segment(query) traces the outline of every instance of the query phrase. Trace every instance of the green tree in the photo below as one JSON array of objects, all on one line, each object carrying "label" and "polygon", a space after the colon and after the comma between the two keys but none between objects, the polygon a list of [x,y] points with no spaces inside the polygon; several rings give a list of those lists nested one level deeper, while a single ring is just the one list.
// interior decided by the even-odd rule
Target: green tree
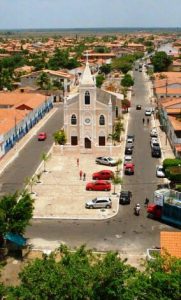
[{"label": "green tree", "polygon": [[115,177],[114,175],[112,179],[112,183],[114,186],[114,190],[113,194],[116,194],[116,186],[121,184],[122,183],[122,179],[121,178],[118,174],[117,171]]},{"label": "green tree", "polygon": [[101,73],[108,74],[111,72],[111,65],[107,64],[103,64],[99,69],[100,69]]},{"label": "green tree", "polygon": [[43,152],[41,156],[41,158],[43,162],[43,172],[47,172],[46,166],[48,161],[51,157],[51,155],[44,152]]},{"label": "green tree", "polygon": [[37,79],[37,83],[41,89],[47,89],[49,87],[50,83],[50,79],[47,73],[43,72],[42,72]]},{"label": "green tree", "polygon": [[121,85],[124,87],[130,87],[134,85],[134,81],[130,74],[125,74],[122,80],[121,81]]},{"label": "green tree", "polygon": [[109,53],[110,51],[107,47],[103,46],[97,46],[94,48],[94,52],[99,53]]},{"label": "green tree", "polygon": [[32,217],[33,213],[33,199],[32,199],[30,194],[25,190],[21,193],[16,193],[3,196],[0,200],[0,235],[4,236],[6,233],[10,232],[19,234],[23,234],[29,222]]},{"label": "green tree", "polygon": [[167,71],[168,69],[168,68],[172,62],[172,58],[169,56],[163,51],[159,51],[157,52],[156,52],[154,56],[151,59],[151,61],[154,67],[154,72],[160,72]]},{"label": "green tree", "polygon": [[66,144],[67,139],[66,136],[65,131],[63,130],[58,130],[60,131],[56,131],[53,135],[55,143],[59,143],[57,144],[62,145]]},{"label": "green tree", "polygon": [[96,77],[96,85],[99,89],[101,87],[105,79],[104,75],[102,74],[98,75]]}]

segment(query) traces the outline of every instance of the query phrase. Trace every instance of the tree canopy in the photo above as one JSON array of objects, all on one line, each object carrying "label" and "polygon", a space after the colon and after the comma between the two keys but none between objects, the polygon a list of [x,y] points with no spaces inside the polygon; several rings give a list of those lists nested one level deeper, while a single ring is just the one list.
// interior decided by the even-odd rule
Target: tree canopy
[{"label": "tree canopy", "polygon": [[151,59],[151,61],[154,67],[154,72],[158,72],[167,71],[168,69],[168,68],[172,62],[172,58],[169,56],[168,56],[166,52],[162,51],[157,51],[159,52],[156,52],[154,56]]},{"label": "tree canopy", "polygon": [[[159,299],[164,300],[180,300],[180,280],[181,260],[166,255],[161,257],[157,257],[152,261],[145,262],[144,270],[140,271],[126,263],[126,260],[121,260],[116,252],[109,252],[104,255],[97,255],[88,250],[83,246],[73,252],[68,251],[67,246],[61,246],[58,250],[49,256],[44,255],[43,259],[37,259],[27,264],[19,276],[21,281],[19,286],[6,288],[6,294],[8,300],[14,300],[18,299],[25,300],[49,300],[62,300],[67,299],[84,300],[88,299],[93,300],[132,300],[136,299],[143,300],[155,300]],[[0,291],[4,293],[3,286]]]},{"label": "tree canopy", "polygon": [[130,87],[134,85],[134,81],[130,74],[125,74],[125,75],[121,81],[121,85],[124,87]]},{"label": "tree canopy", "polygon": [[19,234],[23,234],[33,214],[33,200],[30,195],[27,191],[23,191],[21,194],[17,193],[7,195],[3,196],[0,200],[0,235],[3,236],[7,233],[9,232]]}]

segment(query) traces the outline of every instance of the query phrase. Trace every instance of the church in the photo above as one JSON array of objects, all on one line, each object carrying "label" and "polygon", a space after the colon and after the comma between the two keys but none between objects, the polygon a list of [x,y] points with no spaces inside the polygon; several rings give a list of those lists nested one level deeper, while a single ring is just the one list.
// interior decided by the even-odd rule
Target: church
[{"label": "church", "polygon": [[67,140],[66,146],[77,147],[83,153],[90,153],[96,148],[101,148],[106,147],[111,145],[113,143],[108,138],[109,134],[112,134],[113,130],[114,123],[116,119],[121,113],[121,106],[115,95],[111,95],[110,93],[97,88],[89,66],[88,59],[86,65],[84,71],[80,80],[79,89],[79,93],[78,93],[72,97],[65,98],[64,103],[64,130],[66,134]]}]

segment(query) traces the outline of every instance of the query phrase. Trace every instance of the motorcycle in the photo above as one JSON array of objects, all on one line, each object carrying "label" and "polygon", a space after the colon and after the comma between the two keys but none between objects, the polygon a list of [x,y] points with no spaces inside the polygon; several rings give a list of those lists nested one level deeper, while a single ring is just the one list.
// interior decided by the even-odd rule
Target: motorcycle
[{"label": "motorcycle", "polygon": [[140,207],[138,206],[137,205],[134,209],[134,214],[137,216],[141,215],[140,214]]}]

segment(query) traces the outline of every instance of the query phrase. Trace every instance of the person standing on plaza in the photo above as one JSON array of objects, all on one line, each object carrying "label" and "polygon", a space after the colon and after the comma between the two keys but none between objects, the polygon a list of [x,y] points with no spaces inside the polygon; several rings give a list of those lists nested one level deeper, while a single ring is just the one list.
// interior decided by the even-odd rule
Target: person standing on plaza
[{"label": "person standing on plaza", "polygon": [[77,158],[77,166],[79,166],[79,158]]},{"label": "person standing on plaza", "polygon": [[80,177],[80,181],[82,178],[83,173],[81,169],[79,173]]},{"label": "person standing on plaza", "polygon": [[83,179],[85,182],[86,178],[86,173],[84,173],[83,175]]}]

